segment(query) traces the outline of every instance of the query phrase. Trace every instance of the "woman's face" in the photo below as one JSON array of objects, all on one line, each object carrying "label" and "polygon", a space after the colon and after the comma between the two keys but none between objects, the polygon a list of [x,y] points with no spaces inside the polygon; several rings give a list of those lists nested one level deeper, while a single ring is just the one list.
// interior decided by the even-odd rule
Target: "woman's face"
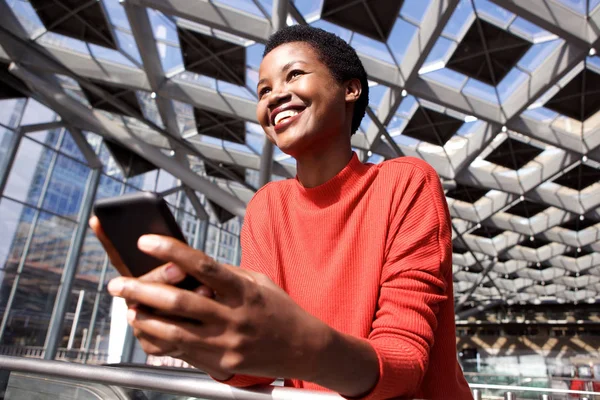
[{"label": "woman's face", "polygon": [[348,123],[348,118],[352,118],[352,107],[347,106],[354,96],[358,98],[356,94],[348,94],[348,85],[338,83],[332,75],[327,66],[320,61],[317,53],[312,46],[302,42],[292,42],[277,47],[267,54],[261,63],[259,72],[257,117],[268,138],[285,153],[297,158],[306,152],[316,148],[323,148],[339,139],[342,134],[349,140]]}]

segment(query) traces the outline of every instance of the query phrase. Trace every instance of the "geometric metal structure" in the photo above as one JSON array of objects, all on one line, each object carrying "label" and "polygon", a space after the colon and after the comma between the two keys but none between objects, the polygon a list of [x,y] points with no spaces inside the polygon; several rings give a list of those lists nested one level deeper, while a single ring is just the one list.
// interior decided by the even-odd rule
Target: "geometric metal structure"
[{"label": "geometric metal structure", "polygon": [[67,36],[100,46],[117,49],[116,42],[105,13],[103,3],[94,1],[83,2],[76,0],[31,0],[30,2],[42,22],[47,30],[59,34]]},{"label": "geometric metal structure", "polygon": [[[600,59],[596,54],[600,40],[600,8],[582,10],[563,0],[512,0],[388,2],[382,1],[345,2],[325,0],[321,7],[315,2],[285,2],[287,23],[306,23],[333,31],[354,46],[368,73],[371,99],[367,115],[351,143],[362,160],[375,163],[401,156],[419,157],[431,164],[444,182],[453,228],[453,257],[456,309],[461,311],[478,306],[523,303],[535,309],[537,303],[600,302],[600,122],[598,94]],[[98,1],[108,22],[102,43],[87,30],[59,34],[65,23],[47,16],[39,1],[19,2],[17,7],[0,0],[0,62],[43,80],[47,96],[39,101],[61,98],[78,107],[62,107],[61,116],[75,127],[108,136],[135,153],[143,143],[150,161],[179,175],[186,185],[205,192],[214,205],[236,215],[256,190],[261,172],[266,179],[294,178],[295,162],[278,151],[261,166],[264,137],[257,123],[255,86],[263,46],[274,29],[272,21],[281,17],[253,1],[239,1],[239,8],[217,2],[190,2],[186,0],[127,0],[120,4]],[[71,7],[71,16],[103,28],[103,24]],[[137,98],[138,109],[128,102],[110,88],[121,88]],[[207,173],[206,180],[195,179],[193,171]],[[111,104],[112,111],[97,111],[101,104]],[[83,46],[70,38],[101,46]],[[88,105],[80,99],[93,92]],[[471,318],[482,318],[475,307]],[[60,101],[46,105],[60,107]]]},{"label": "geometric metal structure", "polygon": [[484,20],[475,19],[448,62],[447,67],[473,78],[495,86],[504,78],[533,44]]},{"label": "geometric metal structure", "polygon": [[394,26],[395,21],[402,5],[403,1],[396,1],[392,2],[383,0],[371,0],[359,2],[350,2],[335,0],[324,0],[320,18],[376,40],[387,41]]},{"label": "geometric metal structure", "polygon": [[186,70],[203,75],[208,76],[235,84],[243,84],[245,80],[246,56],[245,48],[227,41],[198,33],[184,28],[178,27],[177,32],[181,45],[181,49]]}]

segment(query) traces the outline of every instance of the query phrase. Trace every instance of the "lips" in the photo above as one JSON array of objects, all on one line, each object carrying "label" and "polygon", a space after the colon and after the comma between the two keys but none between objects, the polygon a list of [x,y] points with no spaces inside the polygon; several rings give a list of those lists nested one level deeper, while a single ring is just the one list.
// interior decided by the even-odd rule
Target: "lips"
[{"label": "lips", "polygon": [[276,127],[283,124],[286,124],[288,121],[295,120],[297,116],[303,112],[306,107],[302,105],[289,104],[285,104],[276,108],[272,111],[270,116],[271,124]]}]

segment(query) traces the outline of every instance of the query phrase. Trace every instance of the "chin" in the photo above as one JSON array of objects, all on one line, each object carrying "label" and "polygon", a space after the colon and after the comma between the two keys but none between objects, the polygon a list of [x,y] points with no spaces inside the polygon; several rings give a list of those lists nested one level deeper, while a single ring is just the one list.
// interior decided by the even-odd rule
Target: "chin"
[{"label": "chin", "polygon": [[275,138],[275,144],[282,152],[295,158],[300,154],[310,149],[310,145],[312,141],[310,139],[310,135],[305,132],[298,134],[292,131],[286,131],[278,134]]}]

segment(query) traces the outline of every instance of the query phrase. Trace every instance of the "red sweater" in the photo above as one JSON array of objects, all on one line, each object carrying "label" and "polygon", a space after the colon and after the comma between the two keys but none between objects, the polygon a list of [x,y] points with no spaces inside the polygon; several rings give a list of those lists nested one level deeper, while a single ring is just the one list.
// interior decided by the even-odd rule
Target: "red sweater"
[{"label": "red sweater", "polygon": [[[366,399],[384,399],[402,396],[429,399],[473,399],[456,358],[451,259],[451,230],[448,210],[438,176],[431,166],[418,159],[407,157],[387,161],[377,165],[362,164],[354,154],[349,164],[331,180],[315,188],[305,188],[296,180],[273,182],[260,189],[249,204],[241,236],[242,252],[242,267],[266,274],[281,287],[304,309],[337,330],[369,341],[378,355],[380,367],[379,381]],[[260,378],[238,375],[225,383],[237,386],[271,383],[272,379]],[[286,386],[316,390],[326,390],[313,383],[291,379],[286,381]]]}]

